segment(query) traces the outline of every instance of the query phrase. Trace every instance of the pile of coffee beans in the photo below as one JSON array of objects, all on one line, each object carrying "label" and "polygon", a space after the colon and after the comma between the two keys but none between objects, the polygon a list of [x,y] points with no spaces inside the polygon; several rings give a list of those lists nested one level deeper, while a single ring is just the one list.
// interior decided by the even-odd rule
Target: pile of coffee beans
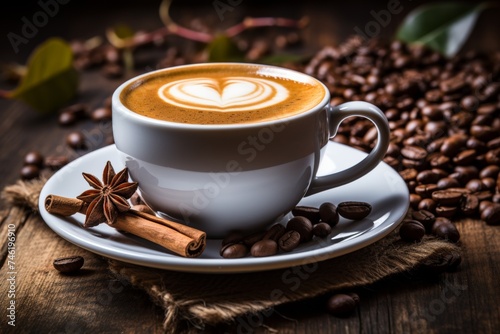
[{"label": "pile of coffee beans", "polygon": [[460,233],[450,219],[443,217],[437,217],[432,213],[426,210],[411,211],[411,219],[404,219],[399,230],[400,237],[405,241],[414,242],[420,241],[424,236],[427,233],[449,241],[455,243],[459,241],[460,237]]},{"label": "pile of coffee beans", "polygon": [[[336,105],[347,101],[362,100],[370,102],[380,107],[388,118],[391,134],[390,145],[384,161],[398,171],[406,183],[411,193],[411,206],[413,210],[425,210],[439,217],[450,219],[469,217],[480,218],[490,225],[500,225],[500,53],[488,54],[470,52],[448,59],[435,52],[420,46],[410,46],[397,41],[387,44],[375,39],[365,41],[359,37],[354,37],[338,47],[328,47],[320,51],[303,70],[323,81],[332,93],[331,104]],[[377,138],[377,131],[370,122],[361,118],[350,118],[343,122],[333,140],[366,151],[372,150]]]},{"label": "pile of coffee beans", "polygon": [[329,202],[322,203],[319,208],[307,206],[298,206],[292,210],[293,217],[287,222],[285,226],[278,223],[274,225],[266,231],[258,232],[246,236],[240,232],[235,232],[228,235],[222,242],[220,255],[225,258],[239,258],[247,256],[249,252],[253,257],[262,257],[275,255],[280,251],[285,252],[289,252],[293,250],[303,243],[309,242],[315,237],[320,238],[324,238],[330,235],[333,227],[339,223],[340,216],[352,220],[360,220],[368,216],[372,209],[371,205],[365,202],[351,201],[338,203],[338,206]]},{"label": "pile of coffee beans", "polygon": [[52,170],[56,170],[61,168],[69,162],[67,157],[59,155],[56,155],[44,157],[40,152],[36,151],[29,151],[24,157],[23,166],[20,171],[20,177],[24,180],[28,180],[36,178],[40,176],[41,171],[45,168]]},{"label": "pile of coffee beans", "polygon": [[[70,105],[60,110],[58,120],[58,124],[62,127],[70,127],[81,121],[90,119],[95,122],[105,122],[111,120],[112,116],[111,105],[111,96],[104,100],[103,105],[91,111],[86,104],[79,103]],[[24,180],[28,180],[36,178],[40,176],[41,171],[45,168],[52,170],[58,170],[69,162],[69,157],[62,155],[50,155],[45,158],[39,151],[30,151],[25,155],[23,165],[20,171],[20,178]],[[68,147],[74,150],[87,149],[87,142],[85,136],[81,130],[73,130],[66,135],[65,142]],[[109,145],[114,142],[112,136],[106,139],[105,144]]]}]

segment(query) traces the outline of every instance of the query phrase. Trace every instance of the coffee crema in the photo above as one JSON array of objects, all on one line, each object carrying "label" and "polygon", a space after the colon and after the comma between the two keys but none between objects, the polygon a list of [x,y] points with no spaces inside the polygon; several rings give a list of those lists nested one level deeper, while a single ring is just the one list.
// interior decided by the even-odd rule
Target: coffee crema
[{"label": "coffee crema", "polygon": [[122,103],[129,109],[138,114],[151,118],[178,123],[199,124],[242,124],[263,122],[299,114],[317,106],[325,96],[325,90],[317,80],[297,72],[265,65],[217,63],[206,65],[196,65],[173,68],[142,77],[128,85],[122,92],[120,96]]}]

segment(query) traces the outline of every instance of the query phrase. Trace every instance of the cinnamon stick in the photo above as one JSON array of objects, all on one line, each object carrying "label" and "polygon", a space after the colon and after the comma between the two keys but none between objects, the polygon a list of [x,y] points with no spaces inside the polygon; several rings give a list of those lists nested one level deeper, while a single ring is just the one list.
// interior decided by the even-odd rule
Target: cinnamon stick
[{"label": "cinnamon stick", "polygon": [[87,206],[85,202],[75,198],[69,198],[61,196],[53,195],[48,195],[45,200],[44,204],[46,209],[48,213],[64,216],[70,216],[76,213],[81,213],[85,214]]},{"label": "cinnamon stick", "polygon": [[[202,254],[206,246],[206,236],[205,232],[146,213],[130,209],[132,210],[119,214],[114,224],[109,226],[113,227],[121,231],[129,233],[150,241],[182,256],[189,257],[197,257]],[[85,213],[86,209],[86,204],[81,200],[74,198],[69,198],[56,195],[48,195],[45,200],[45,207],[48,213],[64,216],[70,216],[76,213]]]}]

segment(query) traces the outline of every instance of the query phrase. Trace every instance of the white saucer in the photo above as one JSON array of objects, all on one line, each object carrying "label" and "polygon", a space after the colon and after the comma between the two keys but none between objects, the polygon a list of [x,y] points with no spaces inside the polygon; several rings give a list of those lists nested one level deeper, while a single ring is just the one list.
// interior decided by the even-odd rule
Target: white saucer
[{"label": "white saucer", "polygon": [[[316,238],[291,252],[263,258],[248,257],[239,259],[224,259],[219,256],[221,240],[209,240],[204,254],[198,258],[184,258],[173,254],[163,248],[145,240],[125,235],[105,224],[89,229],[83,229],[84,215],[79,214],[66,218],[49,214],[44,208],[44,199],[49,193],[74,198],[89,187],[81,175],[83,171],[100,177],[106,161],[110,160],[116,171],[120,170],[125,166],[119,159],[115,146],[111,145],[88,154],[70,163],[50,178],[41,191],[39,205],[41,215],[49,227],[60,236],[78,246],[100,255],[130,263],[151,267],[190,272],[229,273],[269,270],[316,262],[339,256],[362,248],[382,238],[395,229],[402,220],[409,206],[409,195],[407,187],[397,172],[385,163],[381,163],[370,173],[352,183],[304,198],[299,204],[318,207],[324,202],[338,203],[347,200],[364,201],[372,204],[373,210],[365,220],[355,222],[341,219],[328,238],[322,239]],[[329,141],[324,160],[320,167],[319,175],[327,174],[334,170],[342,170],[361,160],[366,154],[350,147]]]}]

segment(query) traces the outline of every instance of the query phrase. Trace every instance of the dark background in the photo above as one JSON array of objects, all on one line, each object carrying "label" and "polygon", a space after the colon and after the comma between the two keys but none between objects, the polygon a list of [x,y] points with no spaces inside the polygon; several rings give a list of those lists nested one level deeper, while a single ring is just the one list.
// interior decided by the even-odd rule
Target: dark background
[{"label": "dark background", "polygon": [[[357,25],[362,31],[367,23],[374,20],[371,11],[378,12],[386,8],[390,0],[360,1],[322,1],[312,0],[290,1],[263,1],[241,0],[233,10],[224,12],[224,20],[220,20],[214,7],[214,0],[173,0],[171,7],[171,16],[177,23],[188,26],[195,17],[215,31],[224,29],[248,16],[279,16],[291,18],[299,18],[307,15],[310,19],[310,26],[303,31],[305,50],[315,51],[325,45],[338,44],[354,33]],[[106,28],[121,23],[127,24],[136,30],[152,30],[163,26],[158,14],[159,0],[88,1],[76,0],[69,0],[67,4],[60,4],[58,12],[54,17],[50,17],[47,24],[39,29],[38,33],[25,44],[20,45],[19,53],[15,53],[7,37],[9,31],[20,35],[23,24],[21,20],[24,16],[31,22],[35,12],[42,10],[37,1],[12,1],[3,4],[0,16],[0,62],[25,62],[29,54],[39,43],[52,36],[59,36],[69,40],[77,38],[84,39],[98,35],[103,36]],[[477,24],[464,49],[474,48],[480,44],[485,51],[500,49],[500,39],[496,37],[500,27],[499,13],[500,7],[484,11],[480,16]],[[391,39],[399,24],[410,11],[419,5],[435,1],[399,0],[400,5],[403,9],[401,13],[392,16],[388,26],[381,27],[380,38]],[[320,30],[320,34],[312,35],[308,32]],[[219,0],[227,4],[229,0]],[[479,3],[477,0],[468,2]]]}]

